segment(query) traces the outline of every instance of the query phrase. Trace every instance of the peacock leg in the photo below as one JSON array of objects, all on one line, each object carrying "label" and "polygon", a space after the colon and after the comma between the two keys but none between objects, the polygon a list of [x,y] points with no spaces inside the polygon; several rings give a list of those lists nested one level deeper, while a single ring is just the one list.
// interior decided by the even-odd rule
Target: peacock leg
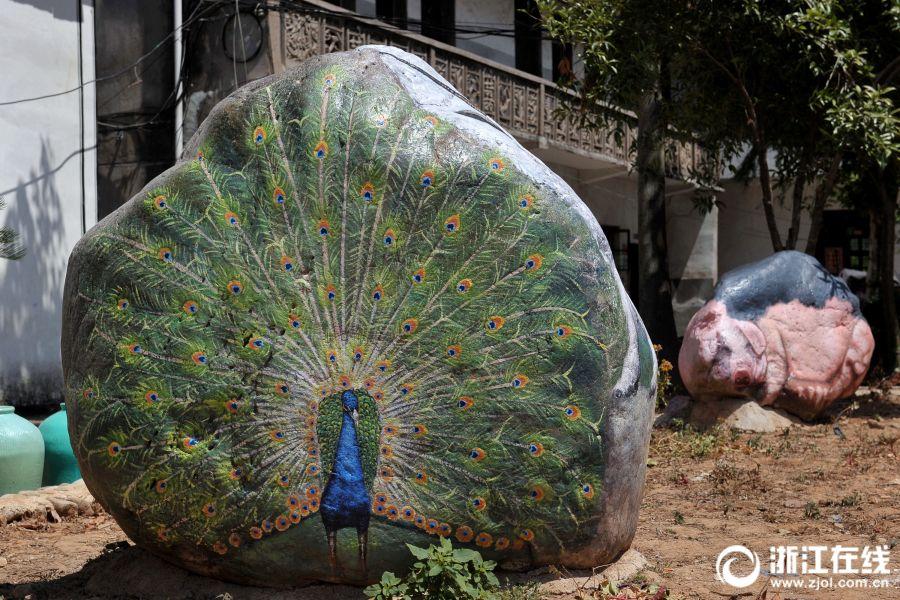
[{"label": "peacock leg", "polygon": [[329,549],[329,559],[332,573],[336,574],[338,570],[336,538],[336,531],[327,531],[327,537]]},{"label": "peacock leg", "polygon": [[368,532],[366,528],[365,530],[358,530],[358,538],[359,560],[360,568],[363,573],[367,573],[367,542]]}]

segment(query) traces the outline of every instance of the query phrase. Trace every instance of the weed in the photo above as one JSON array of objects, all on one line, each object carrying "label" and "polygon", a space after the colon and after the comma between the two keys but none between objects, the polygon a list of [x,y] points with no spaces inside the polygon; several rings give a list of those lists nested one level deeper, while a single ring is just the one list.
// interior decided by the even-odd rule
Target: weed
[{"label": "weed", "polygon": [[685,522],[685,517],[680,511],[676,510],[673,513],[674,522],[679,525],[683,525]]},{"label": "weed", "polygon": [[[661,411],[665,409],[668,403],[668,394],[673,385],[672,380],[671,373],[673,366],[671,362],[665,359],[660,359],[659,363],[657,376],[656,405],[657,410]],[[662,346],[657,344],[652,346],[657,354],[662,350]]]},{"label": "weed", "polygon": [[497,600],[499,596],[499,582],[493,571],[496,565],[494,561],[484,561],[477,551],[460,548],[454,549],[449,539],[441,538],[439,546],[432,545],[427,548],[406,545],[417,560],[408,575],[403,580],[391,572],[383,572],[380,582],[366,587],[364,591],[367,596],[375,600],[409,600],[421,598],[430,598],[436,600]]},{"label": "weed", "polygon": [[540,584],[536,582],[532,583],[508,587],[501,590],[498,595],[498,600],[542,600],[544,595],[540,588]]},{"label": "weed", "polygon": [[804,511],[804,517],[810,519],[817,519],[821,517],[821,513],[819,507],[817,503],[813,501],[809,501],[805,506]]}]

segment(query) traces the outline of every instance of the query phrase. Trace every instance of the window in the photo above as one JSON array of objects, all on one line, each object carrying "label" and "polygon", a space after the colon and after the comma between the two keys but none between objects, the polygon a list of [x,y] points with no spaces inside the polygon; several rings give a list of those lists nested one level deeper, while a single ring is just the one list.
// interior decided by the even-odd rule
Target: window
[{"label": "window", "polygon": [[404,29],[407,28],[407,4],[406,0],[376,0],[376,17],[388,23]]},{"label": "window", "polygon": [[554,41],[552,48],[553,72],[552,81],[557,82],[569,83],[574,79],[573,60],[573,48],[571,44],[564,44]]},{"label": "window", "polygon": [[540,15],[539,11],[534,0],[515,0],[515,64],[516,68],[538,76],[542,76],[542,53]]},{"label": "window", "polygon": [[438,41],[453,45],[455,41],[455,0],[428,0],[422,3],[422,34]]}]

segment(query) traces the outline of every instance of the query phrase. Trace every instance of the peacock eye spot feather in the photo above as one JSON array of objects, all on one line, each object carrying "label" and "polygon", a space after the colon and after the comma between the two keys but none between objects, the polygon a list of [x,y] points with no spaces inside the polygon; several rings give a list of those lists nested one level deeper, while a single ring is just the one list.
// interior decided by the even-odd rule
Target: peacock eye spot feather
[{"label": "peacock eye spot feather", "polygon": [[532,457],[538,457],[542,455],[544,451],[544,448],[542,444],[538,442],[533,442],[528,445],[528,451]]},{"label": "peacock eye spot feather", "polygon": [[458,213],[449,217],[445,220],[444,225],[445,231],[449,234],[455,233],[459,230],[460,226],[460,217]]},{"label": "peacock eye spot feather", "polygon": [[161,248],[158,252],[158,258],[164,262],[171,263],[174,259],[174,255],[173,251],[169,248]]},{"label": "peacock eye spot feather", "polygon": [[265,141],[267,135],[265,130],[262,126],[257,126],[254,130],[253,134],[253,138],[254,142],[258,145]]},{"label": "peacock eye spot feather", "polygon": [[471,289],[472,285],[472,281],[469,279],[463,279],[458,282],[457,286],[457,290],[459,293],[463,293],[467,292]]},{"label": "peacock eye spot feather", "polygon": [[[402,331],[406,334],[411,334],[415,332],[418,326],[418,320],[414,318],[404,320],[401,326]],[[379,370],[386,371],[386,365],[385,368]]]},{"label": "peacock eye spot feather", "polygon": [[470,542],[474,537],[474,532],[469,526],[463,525],[457,528],[456,535],[457,540],[463,543]]},{"label": "peacock eye spot feather", "polygon": [[129,303],[127,299],[119,299],[117,303],[117,308],[120,310],[124,310],[128,308],[129,304]]},{"label": "peacock eye spot feather", "polygon": [[511,383],[513,388],[524,388],[529,382],[529,378],[523,374],[516,374],[513,378]]},{"label": "peacock eye spot feather", "polygon": [[116,456],[122,452],[122,446],[117,442],[111,442],[107,447],[108,454],[111,456]]},{"label": "peacock eye spot feather", "polygon": [[168,208],[168,204],[166,200],[166,197],[162,195],[158,195],[153,199],[153,203],[156,208],[160,210],[164,210]]},{"label": "peacock eye spot feather", "polygon": [[527,258],[524,265],[526,270],[531,271],[535,271],[541,268],[543,261],[542,255],[534,254]]}]

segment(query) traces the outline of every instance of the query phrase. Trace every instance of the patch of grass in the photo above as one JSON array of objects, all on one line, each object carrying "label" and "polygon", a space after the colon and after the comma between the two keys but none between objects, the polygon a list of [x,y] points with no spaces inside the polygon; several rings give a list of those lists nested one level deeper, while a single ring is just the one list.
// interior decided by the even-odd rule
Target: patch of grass
[{"label": "patch of grass", "polygon": [[804,510],[804,517],[808,519],[817,519],[821,517],[821,513],[818,505],[816,502],[810,501],[805,505]]},{"label": "patch of grass", "polygon": [[498,600],[543,600],[545,596],[540,588],[540,584],[536,582],[508,587],[501,589],[498,595]]},{"label": "patch of grass", "polygon": [[646,600],[668,600],[672,597],[667,589],[654,584],[640,583],[626,583],[618,585],[608,581],[599,588],[591,598],[598,600],[618,600],[623,599]]},{"label": "patch of grass", "polygon": [[673,512],[673,518],[675,523],[679,525],[683,525],[685,522],[685,517],[680,511],[676,510],[674,511]]},{"label": "patch of grass", "polygon": [[705,458],[717,451],[725,444],[725,431],[720,427],[714,427],[702,433],[679,419],[674,419],[670,430],[654,436],[651,442],[651,456],[668,459],[688,458],[699,459]]},{"label": "patch of grass", "polygon": [[845,497],[841,499],[840,504],[843,507],[851,507],[858,506],[862,500],[861,496],[858,491],[854,493]]}]

